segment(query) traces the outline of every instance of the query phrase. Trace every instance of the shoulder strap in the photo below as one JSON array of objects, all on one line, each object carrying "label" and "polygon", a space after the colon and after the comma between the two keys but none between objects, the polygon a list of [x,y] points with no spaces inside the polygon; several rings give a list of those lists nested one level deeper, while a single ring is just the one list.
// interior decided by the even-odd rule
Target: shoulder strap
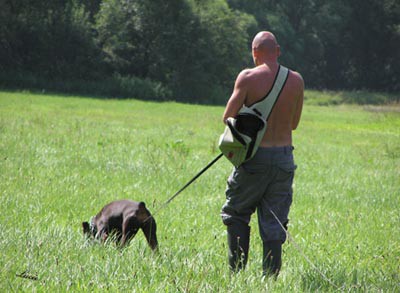
[{"label": "shoulder strap", "polygon": [[253,110],[256,113],[261,116],[266,120],[267,120],[286,82],[288,77],[289,71],[286,67],[280,65],[278,72],[273,85],[269,93],[260,101],[250,106],[249,109]]}]

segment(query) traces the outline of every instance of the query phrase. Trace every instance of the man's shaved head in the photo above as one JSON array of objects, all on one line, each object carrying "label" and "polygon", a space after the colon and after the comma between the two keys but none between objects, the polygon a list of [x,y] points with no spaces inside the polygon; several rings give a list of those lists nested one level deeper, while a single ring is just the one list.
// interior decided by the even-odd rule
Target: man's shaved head
[{"label": "man's shaved head", "polygon": [[253,58],[255,63],[257,63],[257,60],[262,63],[268,60],[272,60],[276,61],[280,54],[280,47],[275,37],[271,32],[265,31],[260,31],[254,38],[252,44]]},{"label": "man's shaved head", "polygon": [[274,52],[279,45],[278,44],[274,35],[270,32],[266,31],[262,31],[257,34],[254,39],[252,44],[252,48],[258,50],[266,50],[269,52]]}]

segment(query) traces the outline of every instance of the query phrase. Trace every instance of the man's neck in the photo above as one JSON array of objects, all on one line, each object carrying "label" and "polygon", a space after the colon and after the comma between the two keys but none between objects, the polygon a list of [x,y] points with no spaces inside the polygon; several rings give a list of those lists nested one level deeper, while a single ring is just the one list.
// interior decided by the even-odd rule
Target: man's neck
[{"label": "man's neck", "polygon": [[256,65],[256,67],[265,66],[268,68],[273,69],[277,68],[278,66],[279,68],[279,63],[276,61],[266,61],[268,62],[263,62]]},{"label": "man's neck", "polygon": [[266,66],[271,68],[272,67],[277,67],[279,64],[277,59],[273,58],[270,59],[266,58],[265,59],[259,60],[257,60],[256,65],[257,66],[266,65]]}]

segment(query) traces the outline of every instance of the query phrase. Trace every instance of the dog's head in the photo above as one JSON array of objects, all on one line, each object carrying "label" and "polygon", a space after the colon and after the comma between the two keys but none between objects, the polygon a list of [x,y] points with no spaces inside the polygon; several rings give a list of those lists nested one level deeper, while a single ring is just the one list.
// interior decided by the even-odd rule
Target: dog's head
[{"label": "dog's head", "polygon": [[141,224],[145,222],[151,215],[149,211],[148,211],[144,202],[139,202],[138,204],[138,208],[135,215],[137,219]]},{"label": "dog's head", "polygon": [[82,222],[83,233],[86,237],[91,238],[91,237],[95,237],[97,233],[97,227],[94,221],[94,218],[96,217],[92,217],[89,224],[89,222]]}]

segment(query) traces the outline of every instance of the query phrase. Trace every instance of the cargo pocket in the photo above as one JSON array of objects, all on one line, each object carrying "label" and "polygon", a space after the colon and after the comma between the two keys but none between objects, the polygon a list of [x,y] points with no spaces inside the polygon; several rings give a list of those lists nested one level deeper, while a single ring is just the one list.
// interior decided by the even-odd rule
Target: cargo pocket
[{"label": "cargo pocket", "polygon": [[227,181],[227,188],[225,192],[227,201],[226,204],[232,207],[239,212],[243,212],[249,208],[250,206],[253,211],[256,204],[254,203],[258,200],[262,193],[263,188],[259,185],[261,180],[259,174],[253,174],[248,172],[241,166],[233,171],[229,177]]},{"label": "cargo pocket", "polygon": [[248,184],[252,174],[245,169],[241,166],[239,167],[234,169],[234,170],[228,178],[227,183],[227,190],[236,191],[240,189],[241,185],[246,184]]},{"label": "cargo pocket", "polygon": [[293,180],[295,171],[297,167],[293,162],[284,162],[286,163],[282,163],[277,166],[278,168],[277,181],[286,181],[286,180],[290,181],[290,185],[292,181]]}]

